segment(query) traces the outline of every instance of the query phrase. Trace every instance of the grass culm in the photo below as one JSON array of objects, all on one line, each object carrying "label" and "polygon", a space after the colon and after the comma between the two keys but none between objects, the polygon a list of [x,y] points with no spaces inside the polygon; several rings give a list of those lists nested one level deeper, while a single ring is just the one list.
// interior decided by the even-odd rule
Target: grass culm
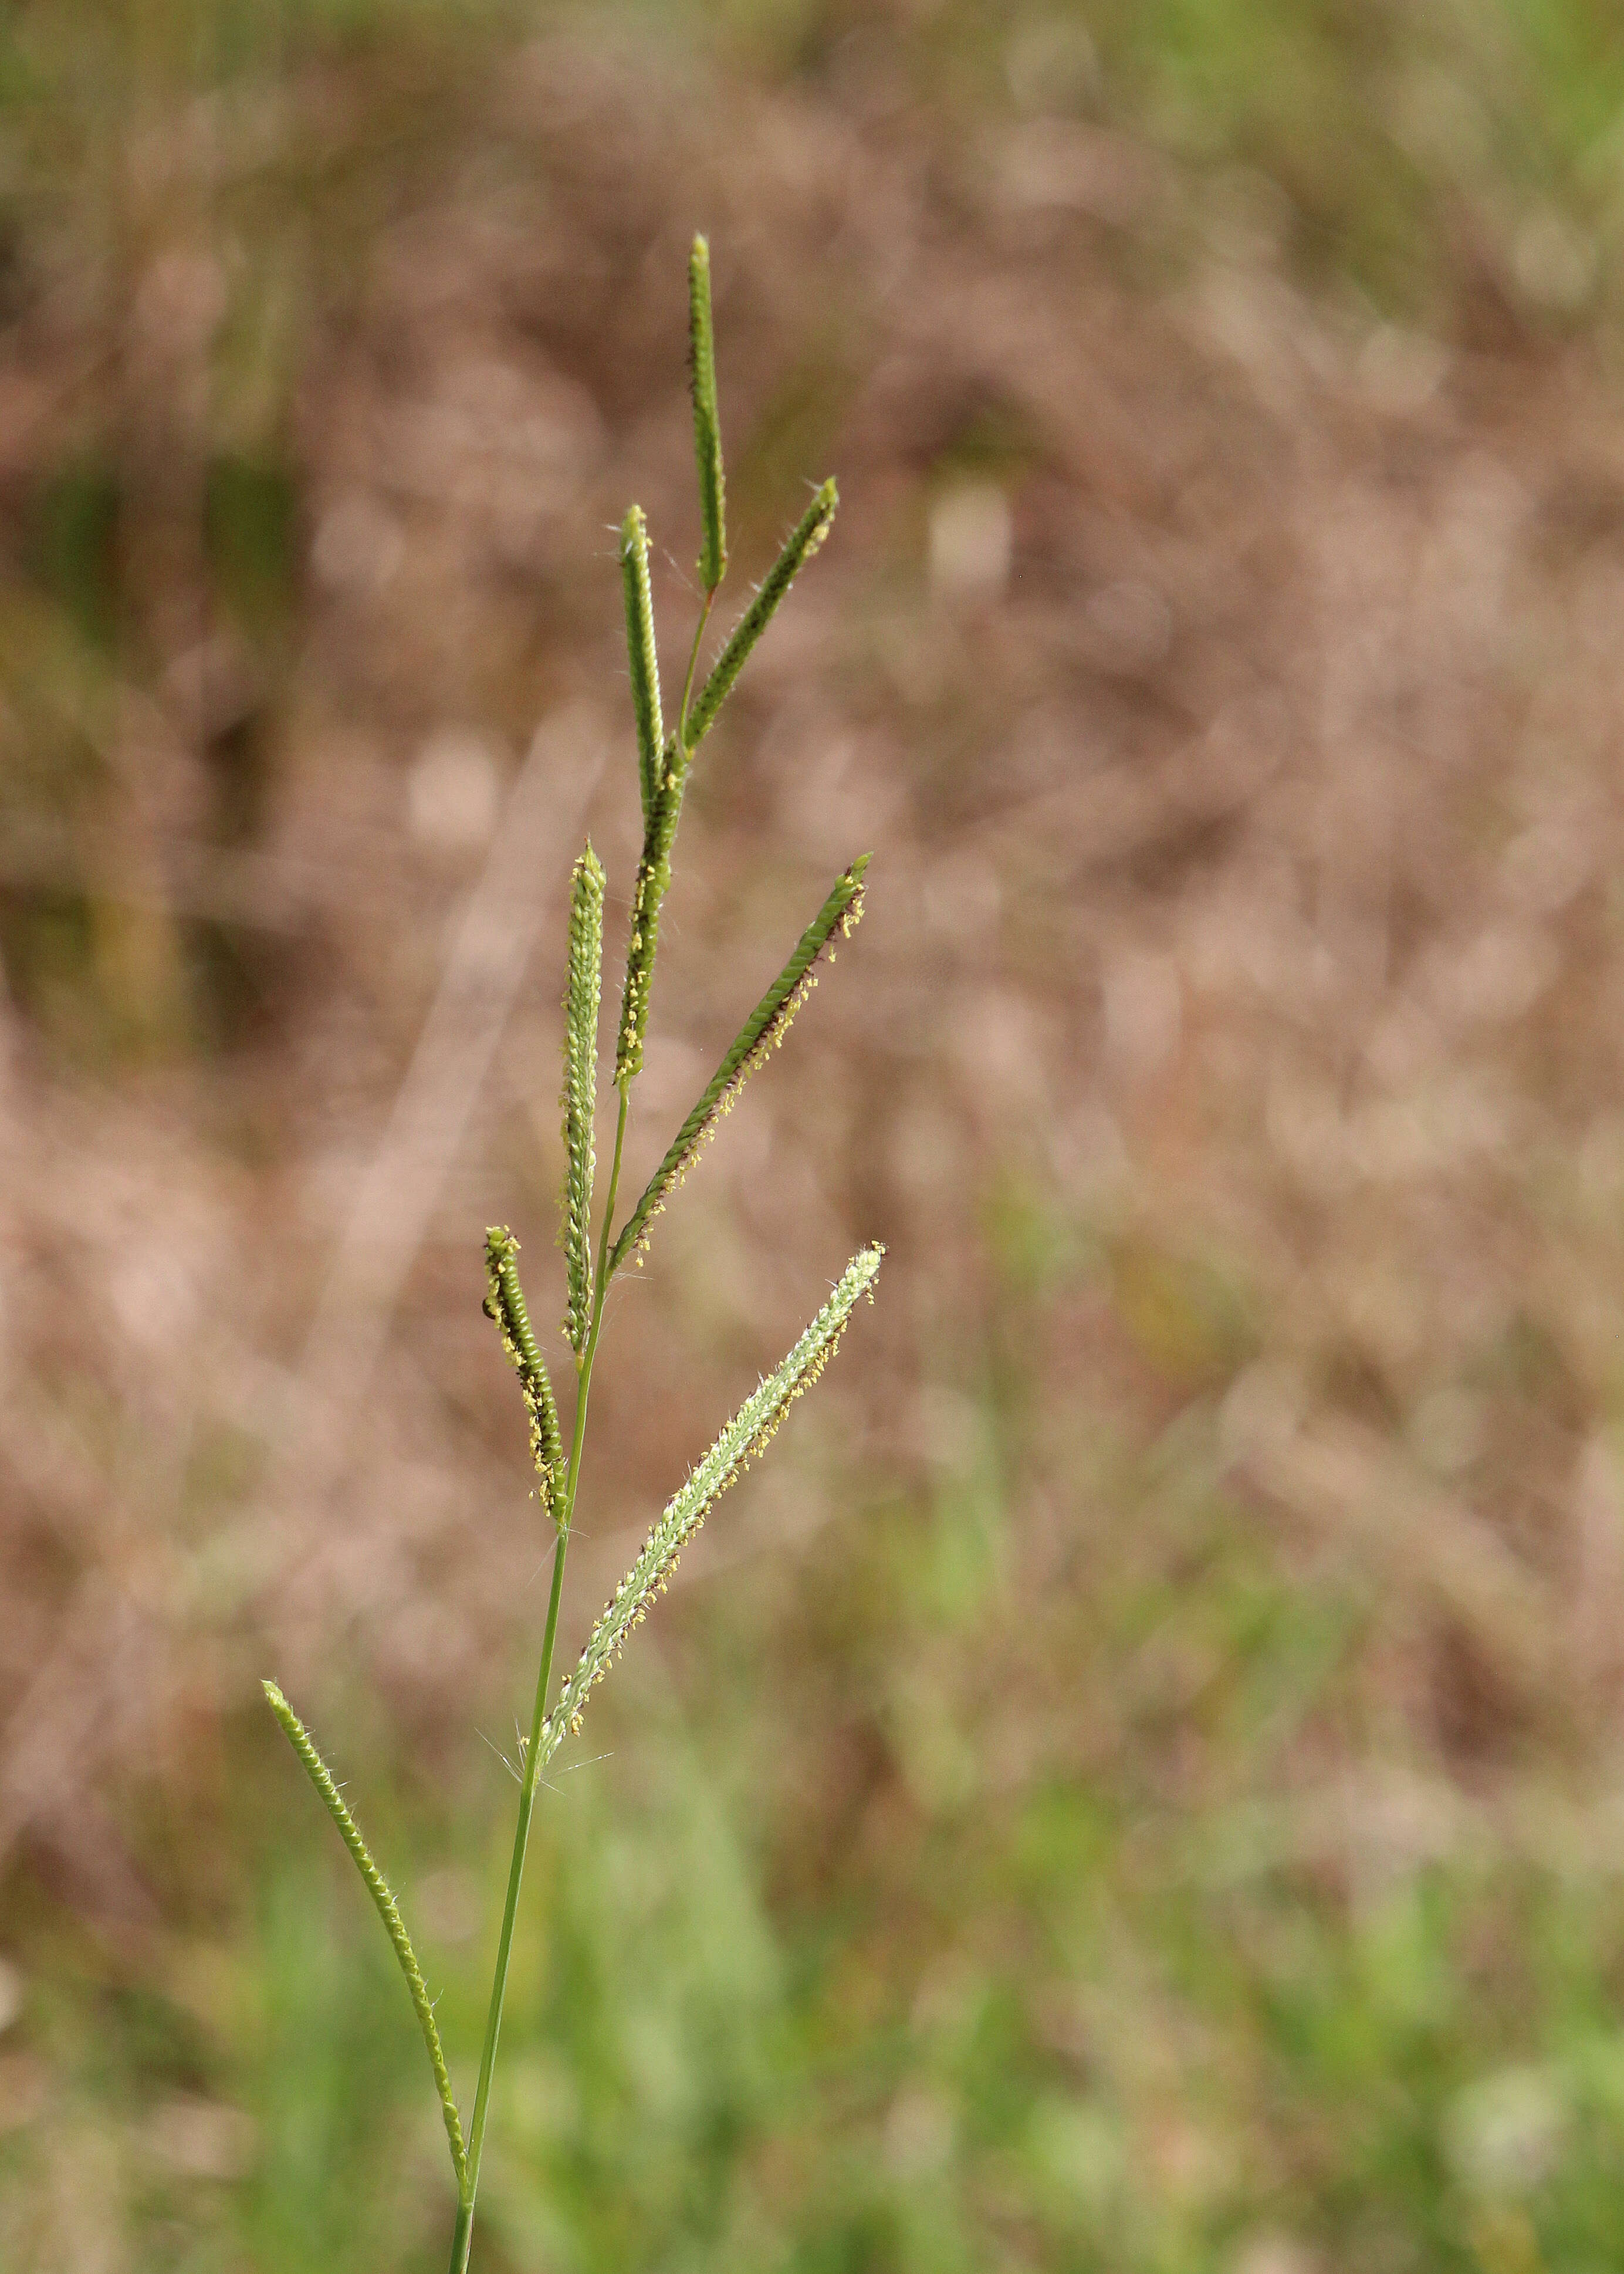
[{"label": "grass culm", "polygon": [[708,245],[698,237],[690,258],[690,370],[703,538],[698,569],[702,596],[673,727],[665,726],[643,513],[634,504],[619,533],[644,838],[634,886],[613,1078],[617,1104],[613,1156],[594,1246],[595,1129],[605,877],[590,841],[574,866],[569,911],[562,1102],[567,1169],[560,1208],[566,1291],[563,1325],[576,1374],[568,1449],[553,1385],[518,1279],[518,1242],[506,1226],[487,1231],[485,1310],[520,1380],[543,1510],[553,1533],[551,1588],[528,1736],[523,1737],[514,1844],[474,2097],[465,2131],[427,1987],[395,1900],[308,1732],[274,1683],[263,1684],[269,1705],[344,1840],[388,1934],[422,2030],[442,2110],[457,2202],[450,2274],[467,2269],[523,1878],[536,1798],[544,1771],[567,1736],[577,1730],[590,1695],[667,1583],[680,1554],[720,1495],[770,1440],[790,1405],[822,1373],[859,1299],[871,1292],[883,1251],[876,1244],[859,1251],[782,1362],[759,1383],[664,1508],[555,1697],[552,1679],[566,1564],[585,1454],[590,1399],[608,1291],[618,1271],[641,1261],[655,1220],[746,1081],[782,1039],[824,960],[861,917],[866,854],[838,877],[778,977],[746,1020],[642,1193],[617,1228],[615,1214],[633,1086],[642,1067],[660,920],[689,769],[698,746],[796,576],[827,535],[838,502],[834,482],[821,485],[705,676],[698,677],[706,630],[726,567],[724,467],[717,399]]}]

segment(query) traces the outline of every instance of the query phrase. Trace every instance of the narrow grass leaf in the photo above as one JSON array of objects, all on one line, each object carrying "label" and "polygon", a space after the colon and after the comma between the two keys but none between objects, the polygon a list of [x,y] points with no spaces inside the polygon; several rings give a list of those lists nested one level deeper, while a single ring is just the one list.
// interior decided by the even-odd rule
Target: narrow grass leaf
[{"label": "narrow grass leaf", "polygon": [[823,484],[729,638],[693,704],[688,719],[687,745],[690,752],[707,731],[754,647],[802,567],[823,543],[829,531],[838,502],[836,484],[831,478]]},{"label": "narrow grass leaf", "polygon": [[725,485],[717,392],[709,245],[702,234],[695,238],[689,262],[690,333],[690,375],[697,466],[703,535],[697,572],[705,592],[713,593],[722,580],[727,562],[725,526]]},{"label": "narrow grass leaf", "polygon": [[543,1502],[556,1525],[563,1519],[565,1462],[559,1417],[548,1372],[533,1333],[516,1268],[519,1243],[507,1227],[491,1227],[486,1231],[487,1292],[483,1307],[498,1328],[505,1352],[518,1372],[529,1418],[531,1454],[540,1480]]},{"label": "narrow grass leaf", "polygon": [[643,817],[646,829],[659,787],[665,736],[650,587],[646,524],[641,508],[634,504],[628,510],[621,529],[621,556],[631,685],[637,734]]},{"label": "narrow grass leaf", "polygon": [[565,1331],[578,1359],[584,1351],[590,1323],[591,1287],[590,1223],[595,1160],[594,1140],[605,874],[589,841],[574,869],[570,911],[562,1101],[567,1161],[561,1235],[567,1266],[568,1294]]},{"label": "narrow grass leaf", "polygon": [[267,1679],[261,1684],[271,1709],[349,1849],[387,1931],[412,2000],[432,2064],[459,2191],[466,2180],[466,2155],[461,2121],[426,1985],[393,1894],[373,1859],[328,1770],[309,1735],[276,1684]]},{"label": "narrow grass leaf", "polygon": [[541,1734],[538,1762],[544,1767],[568,1732],[576,1729],[590,1692],[616,1660],[627,1638],[665,1587],[681,1551],[717,1501],[771,1440],[790,1404],[813,1383],[830,1359],[858,1299],[872,1291],[884,1250],[876,1243],[853,1256],[828,1299],[783,1361],[743,1404],[657,1519],[631,1569],[602,1613]]},{"label": "narrow grass leaf", "polygon": [[863,876],[870,856],[864,855],[838,878],[816,916],[806,929],[788,962],[746,1022],[673,1141],[618,1237],[611,1254],[611,1271],[647,1245],[648,1228],[734,1103],[748,1079],[783,1040],[797,1012],[816,983],[816,964],[825,953],[833,960],[835,934],[848,937],[863,914]]}]

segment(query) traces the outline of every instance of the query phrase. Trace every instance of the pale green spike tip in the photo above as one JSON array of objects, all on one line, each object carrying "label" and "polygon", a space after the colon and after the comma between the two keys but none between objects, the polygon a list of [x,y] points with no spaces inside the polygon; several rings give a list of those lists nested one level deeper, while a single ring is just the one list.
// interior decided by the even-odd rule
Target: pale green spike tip
[{"label": "pale green spike tip", "polygon": [[690,375],[695,425],[695,450],[703,525],[703,546],[697,567],[702,585],[708,593],[714,592],[725,575],[727,559],[725,523],[725,486],[716,380],[709,243],[703,235],[695,235],[690,258]]}]

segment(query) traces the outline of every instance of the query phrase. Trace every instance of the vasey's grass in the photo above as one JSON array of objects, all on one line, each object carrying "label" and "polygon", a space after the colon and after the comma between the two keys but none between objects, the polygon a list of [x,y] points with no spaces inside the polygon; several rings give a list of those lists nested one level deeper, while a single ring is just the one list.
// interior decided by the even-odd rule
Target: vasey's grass
[{"label": "vasey's grass", "polygon": [[467,2268],[522,1879],[539,1776],[567,1734],[577,1729],[589,1695],[667,1581],[679,1555],[718,1498],[769,1441],[791,1403],[818,1377],[860,1297],[871,1292],[883,1251],[876,1244],[856,1254],[786,1357],[748,1397],[661,1513],[551,1707],[549,1698],[566,1556],[582,1471],[590,1390],[607,1290],[617,1271],[645,1249],[651,1224],[748,1078],[781,1039],[816,978],[816,965],[861,919],[866,854],[839,877],[775,983],[750,1015],[621,1226],[613,1223],[632,1084],[641,1067],[664,897],[691,757],[801,567],[825,538],[838,502],[833,481],[822,485],[695,694],[695,677],[706,627],[726,565],[724,471],[716,391],[708,245],[696,237],[690,260],[690,366],[703,537],[698,566],[703,594],[674,731],[664,727],[643,514],[635,504],[622,523],[620,545],[644,840],[635,884],[613,1080],[619,1100],[614,1148],[595,1256],[591,1246],[605,874],[589,841],[575,866],[570,907],[562,1100],[567,1163],[560,1239],[567,1267],[564,1329],[577,1367],[572,1434],[566,1454],[556,1400],[517,1276],[517,1241],[505,1226],[486,1233],[487,1311],[520,1377],[543,1503],[555,1529],[552,1585],[529,1734],[523,1741],[517,1823],[477,2085],[466,2139],[425,1981],[395,1899],[308,1733],[274,1682],[263,1684],[271,1707],[350,1849],[389,1935],[425,2037],[442,2109],[458,2196],[451,2274]]}]

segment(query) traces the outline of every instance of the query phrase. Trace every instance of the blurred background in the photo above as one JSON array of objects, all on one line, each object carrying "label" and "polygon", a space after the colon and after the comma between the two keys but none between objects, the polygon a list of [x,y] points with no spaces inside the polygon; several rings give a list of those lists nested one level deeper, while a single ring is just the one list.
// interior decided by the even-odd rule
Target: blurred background
[{"label": "blurred background", "polygon": [[696,522],[684,376],[686,245],[712,236],[736,604],[822,475],[839,476],[842,516],[707,745],[689,797],[628,1175],[646,1170],[839,867],[872,847],[868,917],[613,1302],[565,1627],[573,1647],[665,1494],[866,1238],[891,1246],[877,1306],[692,1554],[543,1796],[475,2246],[482,2270],[1208,2274],[1598,2273],[1624,2263],[1624,28],[1610,0],[754,0],[585,9],[521,0],[33,0],[0,29],[0,2254],[20,2274],[439,2269],[452,2215],[437,2108],[384,1938],[258,1692],[274,1673],[312,1725],[403,1900],[466,2097],[480,2029],[545,1585],[518,1393],[479,1309],[485,1224],[515,1225],[538,1325],[562,1312],[553,1238],[564,887],[590,825],[622,922],[638,803],[613,528],[634,496],[650,515],[668,676],[689,636]]}]

